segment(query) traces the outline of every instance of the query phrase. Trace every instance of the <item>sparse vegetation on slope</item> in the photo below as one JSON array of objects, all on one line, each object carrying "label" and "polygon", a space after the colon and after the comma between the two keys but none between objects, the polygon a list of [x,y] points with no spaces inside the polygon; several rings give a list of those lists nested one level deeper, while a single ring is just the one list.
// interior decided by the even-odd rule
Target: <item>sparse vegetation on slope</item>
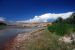
[{"label": "sparse vegetation on slope", "polygon": [[31,39],[28,39],[22,42],[20,46],[21,47],[16,48],[19,50],[72,50],[74,47],[74,45],[70,44],[66,43],[68,44],[61,42],[60,42],[57,40],[61,37],[55,34],[50,33],[46,28],[45,30],[37,32],[38,33],[34,33],[31,35]]}]

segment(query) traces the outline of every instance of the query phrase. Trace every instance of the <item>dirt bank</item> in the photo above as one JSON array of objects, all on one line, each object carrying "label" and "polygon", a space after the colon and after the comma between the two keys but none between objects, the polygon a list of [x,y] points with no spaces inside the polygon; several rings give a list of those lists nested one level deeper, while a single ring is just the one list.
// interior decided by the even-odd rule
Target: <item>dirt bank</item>
[{"label": "dirt bank", "polygon": [[[39,36],[44,29],[39,29],[34,31],[33,31],[29,33],[25,33],[19,34],[11,40],[7,41],[9,42],[4,46],[4,50],[18,50],[18,48],[20,48],[22,43],[25,42],[26,44],[32,40],[32,37],[37,38],[35,37],[39,38]],[[26,50],[25,48],[24,50]]]}]

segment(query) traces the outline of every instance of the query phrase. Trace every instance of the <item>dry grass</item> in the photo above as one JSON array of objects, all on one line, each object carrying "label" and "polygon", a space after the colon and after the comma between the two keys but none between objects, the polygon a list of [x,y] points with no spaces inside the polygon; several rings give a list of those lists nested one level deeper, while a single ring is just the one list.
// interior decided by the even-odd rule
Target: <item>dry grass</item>
[{"label": "dry grass", "polygon": [[74,45],[70,44],[66,44],[58,41],[58,38],[61,36],[58,36],[49,32],[46,28],[44,31],[41,31],[34,34],[32,34],[31,39],[27,40],[27,42],[25,41],[20,45],[22,46],[17,49],[19,50],[72,50],[74,47]]},{"label": "dry grass", "polygon": [[[12,46],[16,49],[10,49],[13,50],[71,50],[75,48],[75,45],[71,44],[66,43],[68,44],[61,42],[58,41],[58,39],[62,36],[59,36],[54,33],[50,33],[47,29],[46,27],[44,30],[39,30],[30,34],[30,36],[26,37],[24,41],[23,41],[18,45],[15,47],[16,46]],[[16,41],[16,43],[17,43],[17,42]]]}]

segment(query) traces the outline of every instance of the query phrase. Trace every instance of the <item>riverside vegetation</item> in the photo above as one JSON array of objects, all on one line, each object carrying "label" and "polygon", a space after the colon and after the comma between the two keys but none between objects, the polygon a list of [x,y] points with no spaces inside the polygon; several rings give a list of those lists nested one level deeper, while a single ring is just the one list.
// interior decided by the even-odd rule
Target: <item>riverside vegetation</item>
[{"label": "riverside vegetation", "polygon": [[[25,46],[28,48],[28,50],[71,50],[75,49],[75,44],[73,43],[68,43],[60,42],[57,40],[61,37],[66,35],[69,36],[70,34],[75,32],[75,14],[72,14],[74,15],[70,15],[72,16],[66,19],[59,18],[55,21],[54,21],[52,25],[48,25],[47,28],[44,28],[46,29],[42,32],[40,33],[43,34],[38,36],[41,38],[35,38],[33,35],[34,39],[33,37],[32,40],[28,45]],[[26,47],[24,46],[22,46],[22,48]],[[24,43],[22,44],[24,45]],[[39,35],[39,32],[38,33]]]},{"label": "riverside vegetation", "polygon": [[[18,48],[15,50],[73,50],[75,47],[75,45],[68,43],[64,43],[57,40],[61,37],[61,36],[54,34],[50,32],[49,32],[47,28],[46,27],[43,31],[35,33],[35,34],[32,34],[30,39],[27,39],[20,44],[20,47],[16,47]],[[38,35],[35,35],[36,33]]]},{"label": "riverside vegetation", "polygon": [[55,21],[51,24],[53,25],[49,25],[49,23],[46,28],[42,31],[41,32],[39,31],[36,33],[32,33],[32,36],[31,34],[30,39],[27,39],[20,44],[20,47],[17,47],[17,50],[74,50],[75,48],[75,44],[73,43],[66,43],[58,41],[59,37],[60,39],[61,37],[66,35],[69,36],[70,34],[75,32],[75,19],[74,21],[75,17],[75,14],[74,14],[69,18],[65,19],[59,18]]}]

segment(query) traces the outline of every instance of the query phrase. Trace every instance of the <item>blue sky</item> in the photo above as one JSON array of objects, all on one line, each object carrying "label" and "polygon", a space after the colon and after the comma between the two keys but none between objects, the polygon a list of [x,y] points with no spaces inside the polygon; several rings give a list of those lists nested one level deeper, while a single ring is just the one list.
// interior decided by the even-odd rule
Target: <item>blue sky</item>
[{"label": "blue sky", "polygon": [[6,20],[10,21],[8,20],[15,21],[20,20],[24,20],[32,18],[35,16],[37,16],[47,13],[62,13],[75,11],[75,0],[0,0],[0,17],[6,18]]}]

